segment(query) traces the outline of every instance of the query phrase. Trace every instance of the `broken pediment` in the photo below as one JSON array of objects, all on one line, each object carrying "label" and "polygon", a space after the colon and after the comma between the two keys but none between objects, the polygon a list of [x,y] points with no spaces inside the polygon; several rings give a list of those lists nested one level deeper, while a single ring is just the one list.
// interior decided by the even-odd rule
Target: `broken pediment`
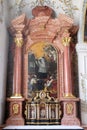
[{"label": "broken pediment", "polygon": [[25,14],[23,14],[12,21],[11,24],[10,29],[13,35],[16,36],[13,34],[17,33],[17,29],[18,31],[19,27],[21,32],[21,26],[22,28],[22,32],[24,43],[27,49],[31,44],[41,41],[50,42],[57,45],[57,46],[63,50],[63,45],[62,47],[61,42],[63,38],[64,37],[68,36],[72,36],[71,33],[72,33],[71,28],[73,28],[74,24],[73,23],[73,19],[72,19],[64,14],[59,14],[58,17],[54,18],[52,16],[53,11],[50,7],[46,6],[36,6],[32,11],[33,16],[34,14],[34,18],[31,19],[27,18]]}]

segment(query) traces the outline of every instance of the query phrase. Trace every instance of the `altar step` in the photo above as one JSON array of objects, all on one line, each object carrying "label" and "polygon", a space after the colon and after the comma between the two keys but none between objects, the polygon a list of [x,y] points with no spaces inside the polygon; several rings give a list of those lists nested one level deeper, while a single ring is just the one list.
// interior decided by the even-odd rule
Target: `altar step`
[{"label": "altar step", "polygon": [[2,129],[4,130],[8,130],[6,129],[11,130],[9,129],[14,130],[21,130],[19,129],[24,130],[83,130],[85,129],[79,126],[72,126],[58,125],[40,125],[42,126],[37,125],[33,126],[34,125],[26,125],[24,126],[8,126]]}]

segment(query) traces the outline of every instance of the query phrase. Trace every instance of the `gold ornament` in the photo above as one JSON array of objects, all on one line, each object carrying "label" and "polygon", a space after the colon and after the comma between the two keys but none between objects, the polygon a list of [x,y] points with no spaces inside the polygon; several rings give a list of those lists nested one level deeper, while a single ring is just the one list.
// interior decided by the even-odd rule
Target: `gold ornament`
[{"label": "gold ornament", "polygon": [[15,94],[10,97],[11,98],[22,98],[22,95],[20,94]]},{"label": "gold ornament", "polygon": [[23,39],[21,38],[15,38],[14,40],[15,42],[17,47],[21,47],[23,44]]},{"label": "gold ornament", "polygon": [[68,103],[67,102],[66,107],[67,114],[71,115],[72,113],[73,115],[73,110],[74,108],[72,103]]},{"label": "gold ornament", "polygon": [[68,94],[64,94],[64,98],[77,98],[71,93],[66,93]]},{"label": "gold ornament", "polygon": [[69,46],[71,39],[71,37],[64,37],[62,40],[62,44],[65,46]]},{"label": "gold ornament", "polygon": [[15,103],[15,105],[14,103],[12,108],[13,110],[13,114],[18,114],[19,110],[19,104]]}]

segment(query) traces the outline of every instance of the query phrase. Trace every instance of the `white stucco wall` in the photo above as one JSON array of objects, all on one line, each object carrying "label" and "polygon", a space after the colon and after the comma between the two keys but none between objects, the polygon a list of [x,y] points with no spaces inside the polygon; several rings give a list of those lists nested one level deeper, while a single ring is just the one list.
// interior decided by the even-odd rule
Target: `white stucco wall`
[{"label": "white stucco wall", "polygon": [[83,125],[87,125],[87,41],[85,44],[84,39],[84,22],[85,18],[84,15],[86,8],[87,0],[84,0],[84,2],[80,11],[79,24],[79,28],[78,39],[78,43],[76,47],[78,58],[78,71],[79,77],[78,75],[79,81],[79,95],[81,106],[81,120]]},{"label": "white stucco wall", "polygon": [[8,46],[8,37],[5,23],[3,23],[1,24],[0,22],[0,124],[2,124],[4,115],[4,109],[5,101],[6,87],[6,72],[7,70],[6,71],[7,65],[7,52],[8,48],[7,50]]},{"label": "white stucco wall", "polygon": [[5,3],[3,5],[3,9],[2,16],[3,14],[2,18],[2,22],[0,22],[0,124],[3,124],[4,119],[4,115],[5,109],[4,110],[5,106],[6,94],[6,79],[7,67],[7,63],[8,49],[8,34],[6,25],[7,21],[6,22],[7,18],[7,4],[5,0]]}]

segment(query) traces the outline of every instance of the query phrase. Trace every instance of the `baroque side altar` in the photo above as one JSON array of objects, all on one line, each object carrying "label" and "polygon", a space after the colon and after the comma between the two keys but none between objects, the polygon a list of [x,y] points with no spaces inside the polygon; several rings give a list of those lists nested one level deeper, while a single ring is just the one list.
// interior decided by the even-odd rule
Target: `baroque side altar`
[{"label": "baroque side altar", "polygon": [[10,31],[14,40],[13,40],[15,45],[14,58],[13,89],[13,94],[11,97],[7,98],[7,100],[10,104],[10,112],[9,117],[6,122],[8,126],[9,124],[13,125],[36,124],[52,124],[75,125],[80,125],[80,122],[77,116],[77,102],[79,102],[79,98],[76,98],[73,93],[72,77],[71,68],[71,54],[70,47],[72,43],[72,35],[76,33],[78,29],[74,24],[72,19],[68,17],[64,14],[60,14],[56,19],[52,18],[52,16],[53,10],[47,6],[36,6],[32,11],[33,16],[34,14],[34,18],[30,19],[27,18],[24,14],[18,17],[12,21],[10,27]]}]

